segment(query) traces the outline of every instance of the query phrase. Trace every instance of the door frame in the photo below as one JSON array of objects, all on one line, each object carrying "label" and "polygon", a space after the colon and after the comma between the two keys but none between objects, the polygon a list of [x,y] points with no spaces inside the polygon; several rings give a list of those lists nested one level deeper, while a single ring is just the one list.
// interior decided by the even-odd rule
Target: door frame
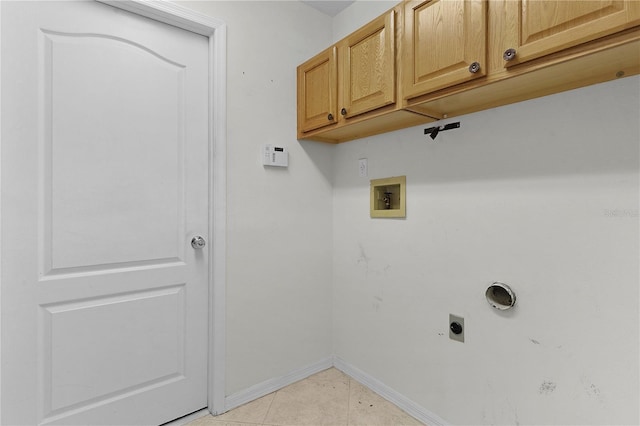
[{"label": "door frame", "polygon": [[[207,391],[208,410],[215,415],[225,412],[225,329],[226,249],[226,61],[226,23],[222,20],[211,17],[165,0],[94,0],[126,11],[172,25],[208,38],[208,52],[209,74],[207,91],[209,108],[208,120],[209,158],[209,228],[208,241],[210,241],[208,283],[208,352]],[[1,143],[2,115],[0,106],[0,157],[1,155]],[[0,302],[2,297],[2,285],[0,281]],[[0,77],[0,96],[2,92],[2,81]],[[0,380],[3,378],[0,362]],[[0,227],[0,242],[3,231]],[[2,407],[0,403],[0,420]],[[0,331],[2,324],[0,315]],[[0,19],[2,9],[0,4]]]}]

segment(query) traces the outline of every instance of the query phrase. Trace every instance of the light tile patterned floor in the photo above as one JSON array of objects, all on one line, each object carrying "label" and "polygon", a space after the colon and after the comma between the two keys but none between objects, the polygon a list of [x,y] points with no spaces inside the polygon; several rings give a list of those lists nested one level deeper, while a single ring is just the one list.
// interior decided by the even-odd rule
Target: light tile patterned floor
[{"label": "light tile patterned floor", "polygon": [[246,425],[291,426],[418,426],[423,424],[407,414],[396,406],[379,396],[335,368],[331,368],[249,403],[216,417],[206,416],[191,422],[186,426],[242,426]]}]

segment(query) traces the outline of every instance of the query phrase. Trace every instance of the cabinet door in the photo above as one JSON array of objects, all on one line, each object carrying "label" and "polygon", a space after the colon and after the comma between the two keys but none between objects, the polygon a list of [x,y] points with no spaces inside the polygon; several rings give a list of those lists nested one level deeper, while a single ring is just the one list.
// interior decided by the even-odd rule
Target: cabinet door
[{"label": "cabinet door", "polygon": [[324,51],[301,65],[297,69],[297,103],[298,125],[299,132],[307,132],[337,122],[337,113],[336,109],[337,101],[337,50],[335,46]]},{"label": "cabinet door", "polygon": [[339,45],[342,95],[340,105],[340,114],[347,118],[373,110],[394,103],[396,94],[394,16],[394,10],[376,19],[343,40]]},{"label": "cabinet door", "polygon": [[513,39],[516,44],[510,53],[505,52],[505,65],[507,66],[527,61],[620,31],[640,24],[640,2],[636,0],[575,0],[571,1],[541,0],[506,1],[507,13],[507,20],[511,22],[520,22],[518,33]]},{"label": "cabinet door", "polygon": [[403,66],[405,74],[404,97],[410,98],[461,83],[485,75],[486,41],[486,0],[438,0],[420,1],[416,0],[405,3],[405,28],[403,44],[406,48],[403,57]]}]

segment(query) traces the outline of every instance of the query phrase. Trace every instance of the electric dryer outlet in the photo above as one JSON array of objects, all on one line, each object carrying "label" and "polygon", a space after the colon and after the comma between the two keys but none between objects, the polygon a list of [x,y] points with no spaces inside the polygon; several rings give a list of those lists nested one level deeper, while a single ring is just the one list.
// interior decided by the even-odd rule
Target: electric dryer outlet
[{"label": "electric dryer outlet", "polygon": [[451,314],[449,316],[449,335],[450,339],[458,341],[464,343],[464,319],[465,318]]}]

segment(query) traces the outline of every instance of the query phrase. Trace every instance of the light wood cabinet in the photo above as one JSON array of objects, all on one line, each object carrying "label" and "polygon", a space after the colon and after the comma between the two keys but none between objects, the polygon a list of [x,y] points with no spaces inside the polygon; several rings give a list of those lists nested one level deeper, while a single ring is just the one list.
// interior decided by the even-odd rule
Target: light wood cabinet
[{"label": "light wood cabinet", "polygon": [[487,23],[486,16],[487,2],[483,0],[414,0],[405,3],[405,30],[403,38],[403,45],[406,49],[402,64],[405,74],[403,94],[407,99],[481,77],[486,74],[486,31]]},{"label": "light wood cabinet", "polygon": [[334,45],[298,67],[297,72],[297,97],[298,129],[299,133],[311,131],[337,122],[337,49]]},{"label": "light wood cabinet", "polygon": [[298,67],[297,73],[298,85],[298,138],[336,143],[410,126],[435,121],[431,116],[402,109],[399,100],[398,75],[398,48],[402,25],[402,8],[398,6],[369,23]]},{"label": "light wood cabinet", "polygon": [[[504,66],[511,66],[522,63],[616,33],[640,24],[640,2],[636,0],[591,0],[587,1],[565,0],[554,1],[546,0],[520,0],[504,2],[505,26],[504,39],[509,40],[503,54]],[[494,46],[498,49],[502,46]]]},{"label": "light wood cabinet", "polygon": [[405,0],[392,10],[342,40],[298,68],[298,138],[337,143],[531,99],[640,73],[640,0]]},{"label": "light wood cabinet", "polygon": [[338,44],[341,80],[339,86],[340,92],[340,113],[343,117],[350,118],[396,102],[396,95],[395,30],[395,14],[393,10],[378,18],[344,39]]},{"label": "light wood cabinet", "polygon": [[[640,73],[640,20],[639,15],[640,1],[634,0],[614,1],[582,0],[487,0],[487,74],[483,77],[409,99],[405,102],[405,108],[417,112],[437,113],[449,117],[457,116],[565,91]],[[510,53],[505,60],[505,53],[511,49],[516,52]]]}]

